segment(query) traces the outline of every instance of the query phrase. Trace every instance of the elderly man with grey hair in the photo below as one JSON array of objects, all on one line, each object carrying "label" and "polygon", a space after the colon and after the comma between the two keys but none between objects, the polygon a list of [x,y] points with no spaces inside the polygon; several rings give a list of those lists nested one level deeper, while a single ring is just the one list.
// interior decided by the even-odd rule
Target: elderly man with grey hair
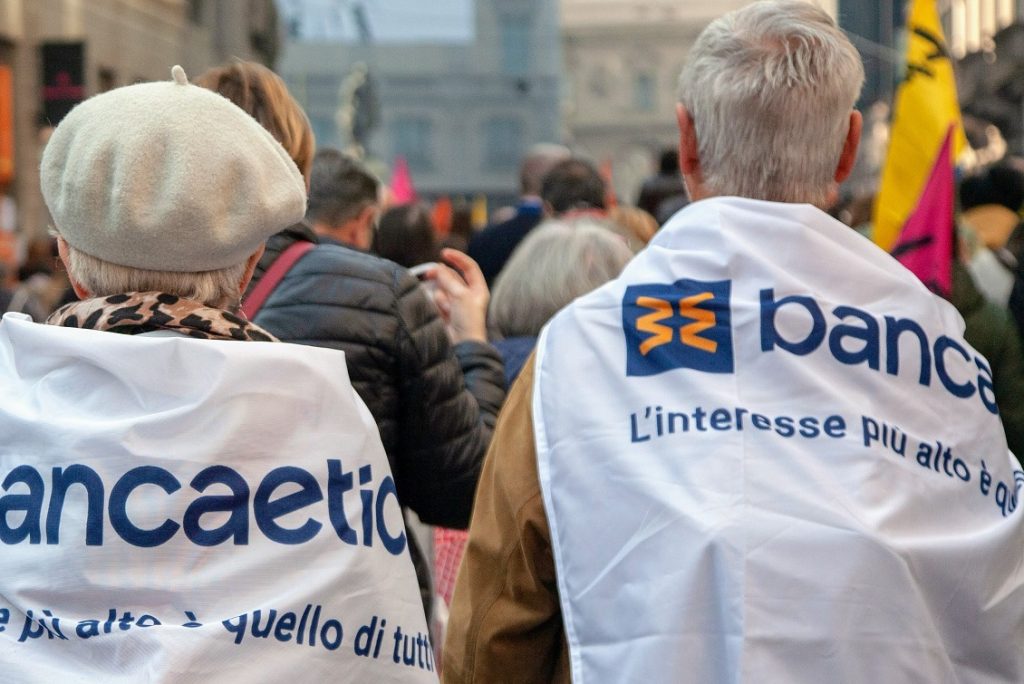
[{"label": "elderly man with grey hair", "polygon": [[617,278],[563,309],[546,326],[503,411],[480,481],[467,547],[453,599],[442,677],[449,682],[896,682],[1024,682],[1024,573],[1020,559],[1024,530],[1016,492],[1024,479],[1005,444],[987,361],[964,341],[962,319],[891,257],[823,212],[853,165],[862,119],[853,109],[865,74],[855,49],[827,14],[809,2],[755,2],[712,23],[699,37],[680,78],[680,166],[694,203],[676,215]]}]

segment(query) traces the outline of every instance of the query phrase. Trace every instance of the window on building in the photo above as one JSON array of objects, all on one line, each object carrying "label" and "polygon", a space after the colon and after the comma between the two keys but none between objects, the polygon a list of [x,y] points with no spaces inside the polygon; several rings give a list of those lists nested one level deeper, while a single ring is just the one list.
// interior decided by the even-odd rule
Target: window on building
[{"label": "window on building", "polygon": [[411,170],[431,170],[434,164],[432,150],[432,123],[429,118],[416,116],[397,117],[391,124],[391,136],[394,156],[404,156]]},{"label": "window on building", "polygon": [[203,0],[188,0],[188,10],[189,20],[194,24],[203,24],[203,7],[204,3]]},{"label": "window on building", "polygon": [[520,120],[507,117],[496,117],[485,122],[484,129],[485,150],[483,156],[483,167],[488,170],[495,171],[503,171],[517,169],[522,152],[523,138],[523,128]]},{"label": "window on building", "polygon": [[607,68],[603,65],[598,65],[591,71],[588,83],[591,94],[597,98],[605,98],[608,96],[609,76]]},{"label": "window on building", "polygon": [[648,72],[640,72],[635,75],[634,80],[634,109],[641,111],[654,111],[656,103],[656,80],[652,74]]},{"label": "window on building", "polygon": [[528,15],[505,15],[501,21],[501,27],[502,69],[505,74],[513,76],[524,76],[528,74],[530,67],[530,45],[531,23]]}]

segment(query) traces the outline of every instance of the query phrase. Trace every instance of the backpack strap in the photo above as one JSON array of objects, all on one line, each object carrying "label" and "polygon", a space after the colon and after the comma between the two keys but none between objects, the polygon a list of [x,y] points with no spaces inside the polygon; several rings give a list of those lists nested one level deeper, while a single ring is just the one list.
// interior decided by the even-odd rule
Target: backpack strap
[{"label": "backpack strap", "polygon": [[302,240],[295,242],[283,251],[267,270],[259,281],[242,303],[242,311],[248,320],[252,321],[277,286],[299,259],[315,247],[315,243]]}]

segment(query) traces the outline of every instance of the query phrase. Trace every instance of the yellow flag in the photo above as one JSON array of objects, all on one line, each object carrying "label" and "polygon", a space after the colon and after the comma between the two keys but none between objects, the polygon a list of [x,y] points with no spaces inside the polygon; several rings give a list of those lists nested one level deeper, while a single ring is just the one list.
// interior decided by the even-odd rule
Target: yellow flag
[{"label": "yellow flag", "polygon": [[485,227],[488,223],[488,206],[486,196],[482,195],[477,195],[472,202],[471,211],[471,222],[474,228],[479,230]]},{"label": "yellow flag", "polygon": [[897,93],[888,153],[874,210],[874,241],[885,250],[891,248],[911,213],[917,205],[951,125],[955,127],[952,158],[957,159],[966,142],[962,127],[952,62],[944,36],[935,0],[913,0],[908,26],[907,74]]}]

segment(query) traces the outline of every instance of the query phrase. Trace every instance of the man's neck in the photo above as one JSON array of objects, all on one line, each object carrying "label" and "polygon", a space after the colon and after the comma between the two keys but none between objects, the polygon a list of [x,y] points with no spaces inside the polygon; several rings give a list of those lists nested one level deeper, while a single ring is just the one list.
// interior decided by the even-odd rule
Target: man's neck
[{"label": "man's neck", "polygon": [[313,222],[312,227],[317,234],[345,244],[354,247],[360,248],[358,231],[359,227],[352,221],[350,221],[338,226],[333,226],[319,222]]}]

